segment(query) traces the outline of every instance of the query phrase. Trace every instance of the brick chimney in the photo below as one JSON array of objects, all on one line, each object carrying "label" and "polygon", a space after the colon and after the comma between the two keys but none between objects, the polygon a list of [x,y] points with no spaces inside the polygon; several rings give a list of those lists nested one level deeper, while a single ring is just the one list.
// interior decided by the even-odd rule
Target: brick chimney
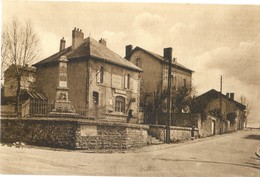
[{"label": "brick chimney", "polygon": [[99,41],[99,43],[103,44],[105,47],[106,45],[107,44],[105,39],[101,38]]},{"label": "brick chimney", "polygon": [[229,99],[230,96],[230,93],[226,93],[226,95]]},{"label": "brick chimney", "polygon": [[127,45],[125,48],[125,57],[129,56],[133,49],[133,46],[131,45]]},{"label": "brick chimney", "polygon": [[63,36],[62,39],[60,41],[60,51],[64,50],[65,48],[66,41]]},{"label": "brick chimney", "polygon": [[72,32],[72,49],[74,49],[78,47],[79,45],[83,43],[84,38],[84,34],[81,29],[79,31],[78,27],[76,30],[76,26]]},{"label": "brick chimney", "polygon": [[234,93],[230,93],[230,97],[233,101],[234,99]]},{"label": "brick chimney", "polygon": [[168,60],[171,58],[172,60],[172,48],[170,47],[166,48],[164,48],[163,55],[163,59],[164,57],[167,61]]}]

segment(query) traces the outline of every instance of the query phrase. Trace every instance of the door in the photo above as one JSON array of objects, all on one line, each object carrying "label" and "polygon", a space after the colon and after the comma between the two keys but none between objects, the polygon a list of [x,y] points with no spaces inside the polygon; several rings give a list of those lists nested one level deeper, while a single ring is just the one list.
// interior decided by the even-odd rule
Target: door
[{"label": "door", "polygon": [[215,122],[216,121],[212,120],[212,135],[215,135]]},{"label": "door", "polygon": [[99,106],[98,108],[99,102],[99,93],[94,91],[93,94],[93,103],[94,107],[93,108],[93,112],[94,114],[93,115],[95,118],[96,119],[100,118],[99,117],[99,109],[98,111]]}]

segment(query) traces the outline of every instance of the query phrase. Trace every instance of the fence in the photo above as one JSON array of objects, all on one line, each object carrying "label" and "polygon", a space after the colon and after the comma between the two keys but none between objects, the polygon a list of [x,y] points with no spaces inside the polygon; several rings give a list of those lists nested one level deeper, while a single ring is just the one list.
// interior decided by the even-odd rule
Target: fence
[{"label": "fence", "polygon": [[[22,117],[43,117],[50,116],[50,112],[52,112],[55,107],[54,108],[54,103],[50,103],[47,101],[37,100],[33,100],[29,99],[22,105],[22,111],[21,109],[22,114]],[[80,118],[96,119],[101,118],[99,119],[105,118],[106,114],[106,106],[101,106],[93,108],[88,109],[84,106],[80,105],[76,105],[72,107],[75,109],[75,114],[69,114],[72,116]],[[66,116],[67,111],[59,111],[59,116]]]}]

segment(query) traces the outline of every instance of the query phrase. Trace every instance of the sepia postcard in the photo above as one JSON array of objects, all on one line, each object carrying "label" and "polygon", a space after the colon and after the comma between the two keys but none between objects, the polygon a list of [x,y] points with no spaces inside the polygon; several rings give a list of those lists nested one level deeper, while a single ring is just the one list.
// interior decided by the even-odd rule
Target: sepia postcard
[{"label": "sepia postcard", "polygon": [[196,2],[149,2],[145,1],[141,2],[53,1],[20,1],[2,0],[1,48],[1,96],[0,119],[0,175],[119,176],[165,176],[188,177],[201,176],[222,177],[260,177],[260,77],[260,4],[236,4]]}]

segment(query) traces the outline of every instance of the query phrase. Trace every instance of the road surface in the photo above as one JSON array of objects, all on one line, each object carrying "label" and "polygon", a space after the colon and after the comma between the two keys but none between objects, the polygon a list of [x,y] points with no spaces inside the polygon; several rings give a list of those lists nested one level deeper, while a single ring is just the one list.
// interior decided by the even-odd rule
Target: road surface
[{"label": "road surface", "polygon": [[39,148],[19,148],[3,146],[0,147],[0,174],[22,174],[55,175],[77,175],[92,176],[96,175],[101,176],[169,176],[184,177],[188,176],[193,177],[197,176],[204,177],[232,177],[260,177],[260,158],[254,154],[260,146],[260,130],[254,130],[246,130],[224,135],[218,135],[213,137],[191,141],[180,144],[176,144],[166,145],[168,144],[150,146],[145,148],[139,152],[117,153],[85,153],[81,151],[54,151],[53,149]]}]

